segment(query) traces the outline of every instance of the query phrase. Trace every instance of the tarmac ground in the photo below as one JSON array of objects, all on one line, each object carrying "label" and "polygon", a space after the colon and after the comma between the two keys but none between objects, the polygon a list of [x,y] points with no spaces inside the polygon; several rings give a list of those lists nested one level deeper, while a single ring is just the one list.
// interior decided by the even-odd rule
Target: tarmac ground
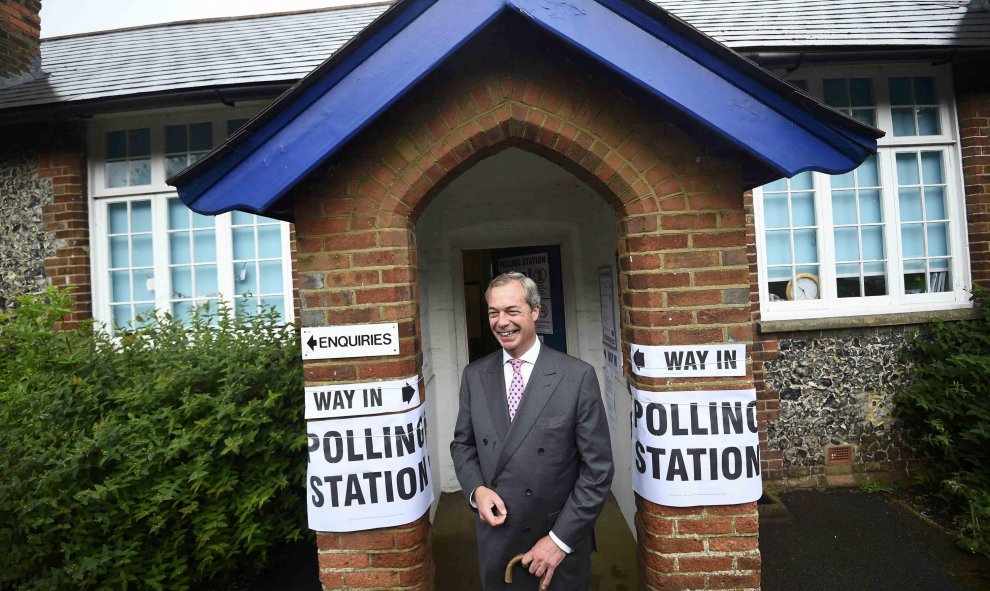
[{"label": "tarmac ground", "polygon": [[[921,517],[888,494],[868,494],[857,489],[795,490],[774,495],[780,502],[761,506],[762,591],[990,591],[990,559],[969,553],[956,546],[951,537],[936,524]],[[473,521],[475,517],[459,493],[443,494],[434,529],[434,558],[437,565],[436,591],[479,590]],[[591,591],[634,591],[637,587],[636,543],[611,497],[596,528],[599,550],[593,558]],[[255,579],[245,591],[320,591],[315,546],[300,542],[283,551],[281,561]]]}]

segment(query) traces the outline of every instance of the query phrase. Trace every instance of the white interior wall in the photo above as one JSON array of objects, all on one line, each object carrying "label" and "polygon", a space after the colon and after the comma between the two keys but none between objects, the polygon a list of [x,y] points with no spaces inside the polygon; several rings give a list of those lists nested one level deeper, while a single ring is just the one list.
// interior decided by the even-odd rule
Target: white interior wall
[{"label": "white interior wall", "polygon": [[[449,449],[457,412],[460,373],[468,361],[467,331],[464,306],[462,252],[468,250],[552,244],[560,244],[568,352],[594,365],[602,382],[604,376],[598,266],[614,265],[617,240],[614,211],[590,187],[555,164],[518,148],[509,148],[478,163],[447,186],[426,209],[417,226],[420,301],[423,336],[423,368],[430,433],[429,447],[434,483],[443,493],[459,490]],[[612,491],[632,532],[635,510],[630,473],[630,400],[622,377],[615,383],[617,420],[609,424],[616,471]]]}]

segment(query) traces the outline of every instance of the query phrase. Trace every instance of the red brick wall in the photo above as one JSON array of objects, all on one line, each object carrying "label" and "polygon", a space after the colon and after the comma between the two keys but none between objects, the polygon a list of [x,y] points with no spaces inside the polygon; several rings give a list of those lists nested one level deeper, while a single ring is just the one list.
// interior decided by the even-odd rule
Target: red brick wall
[{"label": "red brick wall", "polygon": [[[399,357],[306,362],[305,372],[308,385],[403,377],[419,372],[423,351],[416,274],[415,221],[434,195],[453,178],[483,158],[511,144],[532,151],[562,165],[597,190],[616,212],[624,343],[660,344],[752,342],[745,226],[739,166],[707,157],[693,140],[603,81],[590,81],[586,72],[566,72],[519,61],[491,60],[491,65],[459,65],[455,75],[435,75],[415,94],[364,135],[323,177],[315,178],[298,192],[295,209],[303,325],[396,321],[401,328]],[[759,560],[756,503],[727,507],[668,510],[639,499],[638,521],[642,588],[738,589],[759,587]],[[319,534],[321,575],[325,590],[382,585],[398,589],[431,589],[433,568],[425,517],[412,525],[350,534]],[[661,380],[635,377],[626,370],[627,378],[639,388],[655,390],[752,388],[752,373],[743,378]],[[392,558],[374,562],[378,550]]]},{"label": "red brick wall", "polygon": [[957,104],[962,155],[963,181],[965,190],[971,265],[973,282],[990,288],[990,81],[986,75],[990,62],[958,64],[955,69]]},{"label": "red brick wall", "polygon": [[40,62],[40,18],[41,0],[6,0],[0,4],[0,79],[33,71]]},{"label": "red brick wall", "polygon": [[73,311],[66,320],[70,326],[92,316],[92,299],[90,257],[89,206],[86,190],[86,163],[82,129],[58,127],[51,132],[53,137],[39,153],[39,177],[52,179],[53,202],[43,208],[43,218],[46,230],[55,237],[55,254],[45,260],[45,271],[50,283],[56,286],[73,286]]}]

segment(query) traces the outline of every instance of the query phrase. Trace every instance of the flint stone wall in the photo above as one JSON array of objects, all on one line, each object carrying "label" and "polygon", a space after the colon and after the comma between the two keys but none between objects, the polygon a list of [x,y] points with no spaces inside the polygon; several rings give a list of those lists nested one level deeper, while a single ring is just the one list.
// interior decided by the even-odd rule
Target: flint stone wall
[{"label": "flint stone wall", "polygon": [[824,471],[826,445],[849,444],[855,446],[854,464],[865,470],[904,470],[915,455],[903,437],[903,428],[893,414],[893,396],[911,381],[910,369],[896,354],[915,329],[911,327],[890,327],[865,331],[858,334],[780,339],[778,358],[766,363],[766,380],[768,388],[776,390],[780,397],[780,418],[769,423],[767,430],[769,448],[783,451],[783,467],[785,477],[813,476]]},{"label": "flint stone wall", "polygon": [[55,237],[46,230],[43,218],[43,208],[53,202],[52,179],[39,177],[38,154],[29,150],[24,150],[15,145],[0,151],[0,238],[0,309],[6,307],[14,296],[43,290],[48,283],[45,272],[45,259],[55,254]]}]

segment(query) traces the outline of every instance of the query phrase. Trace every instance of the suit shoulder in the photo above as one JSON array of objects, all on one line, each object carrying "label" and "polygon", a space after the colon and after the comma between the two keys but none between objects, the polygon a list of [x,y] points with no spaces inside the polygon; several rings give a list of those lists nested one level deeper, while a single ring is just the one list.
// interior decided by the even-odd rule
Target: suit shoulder
[{"label": "suit shoulder", "polygon": [[478,372],[485,371],[493,365],[501,365],[502,350],[499,349],[487,355],[468,364],[463,371],[467,372]]},{"label": "suit shoulder", "polygon": [[564,367],[572,371],[595,371],[593,366],[583,360],[547,347],[546,352],[552,359],[554,363],[560,367]]}]

